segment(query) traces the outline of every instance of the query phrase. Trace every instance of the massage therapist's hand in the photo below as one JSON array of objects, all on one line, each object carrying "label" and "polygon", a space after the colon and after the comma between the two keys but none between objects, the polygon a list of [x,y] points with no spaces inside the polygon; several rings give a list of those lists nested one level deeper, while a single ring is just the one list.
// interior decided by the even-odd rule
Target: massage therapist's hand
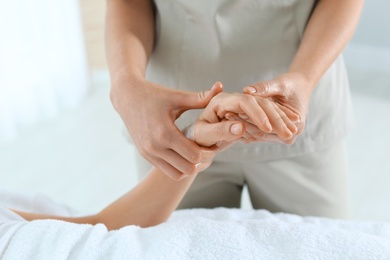
[{"label": "massage therapist's hand", "polygon": [[271,80],[260,82],[244,87],[243,92],[244,93],[269,99],[271,101],[275,102],[278,106],[289,118],[293,118],[298,131],[294,134],[292,138],[285,140],[272,133],[267,133],[259,130],[252,124],[248,123],[246,131],[247,131],[257,138],[257,141],[274,141],[289,144],[294,143],[297,137],[303,132],[312,88],[308,86],[308,81],[304,76],[298,73],[285,73]]},{"label": "massage therapist's hand", "polygon": [[214,158],[218,153],[226,150],[243,136],[245,132],[245,124],[239,121],[227,120],[223,120],[219,122],[215,123],[210,123],[206,120],[200,116],[197,121],[192,124],[184,129],[183,128],[183,133],[190,139],[202,146],[210,148],[209,150],[203,157],[203,161],[198,165],[197,170],[200,172],[204,170],[210,166]]},{"label": "massage therapist's hand", "polygon": [[[111,99],[114,107],[121,117],[139,152],[150,162],[174,180],[179,180],[186,174],[192,174],[198,172],[197,167],[198,163],[202,162],[202,158],[203,154],[209,152],[207,148],[201,147],[194,142],[185,137],[175,124],[175,120],[186,110],[204,108],[215,95],[222,91],[222,87],[217,85],[208,91],[202,92],[187,92],[175,90],[150,82],[144,79],[133,79],[121,82],[116,86],[111,88]],[[128,84],[132,84],[130,88]]]}]

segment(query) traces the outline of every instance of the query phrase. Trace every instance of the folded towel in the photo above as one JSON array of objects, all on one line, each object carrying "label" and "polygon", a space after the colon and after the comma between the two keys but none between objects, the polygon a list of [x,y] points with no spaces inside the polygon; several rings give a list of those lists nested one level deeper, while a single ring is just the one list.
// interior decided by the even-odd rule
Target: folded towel
[{"label": "folded towel", "polygon": [[264,210],[247,210],[218,208],[216,209],[197,209],[176,211],[167,222],[151,228],[141,228],[137,226],[128,226],[116,231],[108,232],[105,226],[101,224],[95,226],[74,224],[53,220],[42,220],[30,222],[25,222],[17,228],[4,251],[3,259],[122,259],[307,259],[390,259],[390,223],[379,222],[335,220],[315,217],[304,217],[288,214],[274,214]]}]

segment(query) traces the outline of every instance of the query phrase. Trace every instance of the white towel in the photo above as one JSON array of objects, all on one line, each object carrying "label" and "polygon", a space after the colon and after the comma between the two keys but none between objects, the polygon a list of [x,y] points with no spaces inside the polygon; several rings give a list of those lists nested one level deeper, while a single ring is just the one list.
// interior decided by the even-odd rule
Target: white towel
[{"label": "white towel", "polygon": [[129,226],[116,231],[108,232],[104,225],[81,225],[52,220],[45,220],[26,222],[17,229],[4,252],[3,259],[105,259],[250,259],[386,259],[390,259],[390,223],[378,222],[334,220],[314,217],[301,217],[289,214],[273,214],[264,210],[244,210],[219,208],[208,210],[204,209],[184,210],[175,212],[168,222],[151,228],[142,228],[135,226]]}]

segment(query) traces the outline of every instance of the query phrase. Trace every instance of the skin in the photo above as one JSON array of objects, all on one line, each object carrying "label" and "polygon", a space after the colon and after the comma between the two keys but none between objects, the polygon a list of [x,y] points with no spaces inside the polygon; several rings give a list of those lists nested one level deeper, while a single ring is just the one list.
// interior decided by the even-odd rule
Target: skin
[{"label": "skin", "polygon": [[[96,215],[75,218],[37,214],[13,210],[28,221],[40,219],[55,219],[82,224],[93,224],[102,223],[106,225],[109,230],[117,229],[127,225],[138,225],[142,227],[147,227],[156,225],[165,221],[177,207],[197,175],[193,174],[188,177],[178,181],[173,180],[154,166],[145,179],[140,182],[136,187],[111,204]],[[226,113],[241,114],[245,113],[255,123],[261,124],[263,120],[257,115],[262,112],[261,104],[264,104],[263,99],[243,94],[230,94],[221,92],[223,87],[221,83],[217,82],[213,87],[220,92],[212,98],[208,105],[202,112],[196,122],[184,130],[189,138],[194,140],[197,144],[208,150],[204,155],[203,160],[196,166],[198,173],[208,167],[217,153],[225,150],[245,135],[245,124],[239,121],[229,120],[225,118]],[[287,117],[285,124],[293,124]]]},{"label": "skin", "polygon": [[[154,41],[154,15],[153,4],[151,0],[107,0],[106,37],[107,58],[111,80],[111,90],[110,95],[113,106],[121,117],[138,151],[150,162],[174,180],[178,180],[184,177],[198,172],[196,165],[201,162],[207,150],[186,138],[173,122],[184,112],[190,109],[204,108],[214,96],[214,92],[206,94],[191,92],[180,91],[145,80],[145,71],[149,58],[152,53]],[[272,120],[264,118],[260,121],[250,121],[263,132],[276,134],[281,140],[288,140],[297,132],[296,128],[285,124],[285,112],[265,99],[262,99],[262,109]]]},{"label": "skin", "polygon": [[[272,100],[280,106],[292,111],[300,116],[296,123],[298,130],[293,137],[287,140],[282,139],[276,135],[267,133],[257,128],[249,121],[247,124],[247,131],[259,141],[274,141],[288,143],[293,143],[298,136],[304,131],[306,116],[311,94],[319,80],[330,66],[340,54],[352,36],[360,17],[364,1],[362,0],[320,0],[317,5],[310,19],[306,28],[299,48],[287,72],[278,76],[274,79],[268,81],[258,82],[244,88],[243,93],[251,94]],[[236,115],[233,119],[237,119],[240,115]]]},{"label": "skin", "polygon": [[[299,49],[288,71],[272,80],[256,83],[243,89],[246,96],[235,94],[235,98],[218,94],[223,89],[218,84],[208,92],[195,93],[172,90],[168,88],[145,80],[145,68],[153,48],[154,20],[152,2],[145,0],[140,1],[108,0],[107,5],[107,53],[112,81],[111,98],[113,105],[122,118],[141,154],[156,166],[138,186],[96,215],[78,218],[67,218],[19,212],[15,211],[27,220],[54,218],[77,223],[86,223],[90,224],[103,223],[110,229],[116,229],[126,225],[134,224],[145,227],[155,225],[166,220],[182,199],[198,172],[208,167],[218,150],[222,150],[241,137],[247,140],[276,141],[292,143],[303,130],[310,96],[318,81],[340,53],[351,37],[359,19],[363,4],[363,0],[319,0],[308,24]],[[194,126],[195,143],[185,137],[174,125],[174,121],[187,109],[202,108],[209,105]],[[191,176],[178,182],[172,179],[182,179],[183,171]],[[134,103],[138,104],[142,100],[142,104],[136,112],[132,108]],[[292,125],[292,121],[297,127],[296,131]],[[153,121],[153,127],[147,124]],[[240,100],[235,104],[230,101]]]}]

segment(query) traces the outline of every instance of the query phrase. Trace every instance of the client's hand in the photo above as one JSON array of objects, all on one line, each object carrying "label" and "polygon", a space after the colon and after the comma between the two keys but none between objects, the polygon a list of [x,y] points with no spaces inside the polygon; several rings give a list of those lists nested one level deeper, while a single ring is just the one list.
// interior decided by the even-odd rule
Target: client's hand
[{"label": "client's hand", "polygon": [[[279,107],[273,102],[263,98],[245,94],[235,93],[225,93],[221,92],[212,98],[195,123],[183,130],[187,137],[202,146],[209,147],[208,152],[203,154],[202,162],[197,165],[197,173],[208,167],[215,156],[218,152],[225,150],[235,142],[240,139],[252,141],[257,139],[251,136],[251,132],[245,131],[246,126],[257,128],[260,132],[273,133],[286,140],[290,138],[297,132],[297,128],[293,122],[295,114],[282,111],[284,107]],[[223,88],[222,83],[218,82],[214,84]],[[229,117],[229,115],[236,115],[236,118]],[[239,117],[245,116],[245,120]]]},{"label": "client's hand", "polygon": [[200,172],[204,170],[209,167],[217,153],[225,150],[233,144],[242,137],[245,132],[245,124],[241,122],[237,121],[230,121],[224,120],[220,122],[214,123],[209,123],[201,119],[197,119],[199,120],[184,129],[183,128],[183,133],[190,139],[194,141],[198,144],[205,147],[209,148],[208,152],[205,152],[202,158],[202,162],[197,165],[197,172]]},{"label": "client's hand", "polygon": [[[295,124],[299,117],[296,113],[272,100],[254,95],[235,93],[224,93],[222,92],[213,97],[196,122],[212,128],[212,124],[228,119],[229,120],[234,120],[237,125],[240,122],[245,124],[246,130],[242,139],[246,142],[259,141],[259,135],[263,135],[265,134],[274,136],[286,142],[287,141],[297,134],[298,130]],[[222,89],[222,84],[217,81],[216,85],[220,85]]]},{"label": "client's hand", "polygon": [[[209,167],[217,153],[225,150],[228,148],[243,136],[245,132],[245,124],[237,120],[228,120],[224,119],[220,120],[215,120],[216,114],[219,110],[215,111],[209,104],[203,111],[196,122],[182,130],[185,136],[197,143],[198,145],[209,148],[207,153],[206,151],[202,158],[202,162],[197,165],[197,172],[202,171]],[[222,108],[227,100],[225,99],[221,99]]]}]

